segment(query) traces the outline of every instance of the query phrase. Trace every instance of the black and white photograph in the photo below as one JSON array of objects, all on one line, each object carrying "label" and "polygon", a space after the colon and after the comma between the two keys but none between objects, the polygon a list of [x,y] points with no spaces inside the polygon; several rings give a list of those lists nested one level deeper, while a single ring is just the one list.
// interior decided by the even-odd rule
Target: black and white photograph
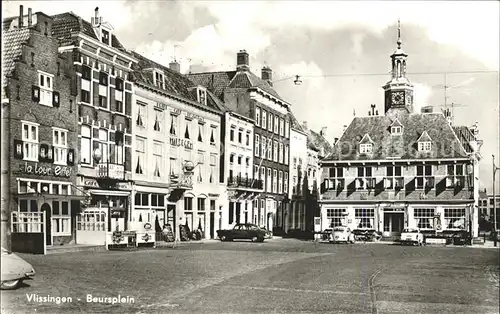
[{"label": "black and white photograph", "polygon": [[330,313],[385,314],[500,313],[500,1],[358,1],[114,0],[102,1],[54,0],[2,0],[1,185],[1,314],[44,313],[208,313]]}]

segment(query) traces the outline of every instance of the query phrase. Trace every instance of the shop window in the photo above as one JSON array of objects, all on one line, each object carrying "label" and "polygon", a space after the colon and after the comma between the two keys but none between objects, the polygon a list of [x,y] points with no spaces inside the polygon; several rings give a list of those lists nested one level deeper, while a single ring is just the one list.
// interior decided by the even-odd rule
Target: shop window
[{"label": "shop window", "polygon": [[55,236],[71,236],[71,218],[69,204],[67,201],[52,201],[52,234]]},{"label": "shop window", "polygon": [[358,229],[373,229],[374,227],[374,220],[375,216],[374,209],[372,208],[357,208],[356,207],[355,212],[356,225]]},{"label": "shop window", "polygon": [[465,229],[466,225],[466,212],[465,208],[445,208],[444,211],[444,225],[448,229]]},{"label": "shop window", "polygon": [[329,228],[333,228],[338,226],[342,226],[346,225],[345,218],[346,216],[345,209],[333,208],[328,208],[327,211],[327,219],[329,223]]},{"label": "shop window", "polygon": [[434,229],[434,221],[435,209],[433,208],[415,208],[414,211],[414,219],[415,219],[417,223],[417,227],[420,229]]}]

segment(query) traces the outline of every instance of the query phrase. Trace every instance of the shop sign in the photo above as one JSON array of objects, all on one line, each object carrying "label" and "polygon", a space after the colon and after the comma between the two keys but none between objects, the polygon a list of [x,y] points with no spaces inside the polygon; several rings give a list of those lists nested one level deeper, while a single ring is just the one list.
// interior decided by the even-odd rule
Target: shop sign
[{"label": "shop sign", "polygon": [[[185,117],[189,119],[196,119],[200,122],[204,122],[204,118],[196,114],[188,112],[184,112],[181,110],[177,108],[173,108],[171,111],[175,114],[181,115],[179,114],[184,113],[185,113]],[[162,105],[159,107],[158,108],[166,109],[168,107],[164,104],[157,103],[158,106]]]},{"label": "shop sign", "polygon": [[30,163],[26,162],[19,165],[19,170],[21,173],[32,174],[43,176],[69,177],[70,177],[72,172],[72,168],[67,166],[59,166],[61,165],[53,166],[48,165],[46,166],[42,166],[37,163]]},{"label": "shop sign", "polygon": [[211,197],[219,197],[219,194],[209,193],[208,192],[208,196]]},{"label": "shop sign", "polygon": [[162,110],[167,110],[168,106],[167,105],[163,103],[157,102],[154,107],[155,108]]},{"label": "shop sign", "polygon": [[[83,185],[87,187],[90,187],[99,188],[99,186],[98,182],[94,179],[83,179]],[[131,187],[129,183],[117,183],[116,185],[117,189],[122,190],[131,190]]]},{"label": "shop sign", "polygon": [[187,139],[183,139],[175,137],[170,137],[170,144],[174,146],[182,146],[188,149],[192,149],[193,147],[193,142]]}]

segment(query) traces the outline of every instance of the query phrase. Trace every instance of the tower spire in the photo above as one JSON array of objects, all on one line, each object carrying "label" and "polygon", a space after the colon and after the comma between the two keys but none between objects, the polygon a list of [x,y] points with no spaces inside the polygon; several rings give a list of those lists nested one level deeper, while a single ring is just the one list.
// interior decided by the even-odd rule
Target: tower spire
[{"label": "tower spire", "polygon": [[398,49],[401,49],[401,43],[402,45],[401,36],[400,20],[398,17],[398,39],[397,41]]}]

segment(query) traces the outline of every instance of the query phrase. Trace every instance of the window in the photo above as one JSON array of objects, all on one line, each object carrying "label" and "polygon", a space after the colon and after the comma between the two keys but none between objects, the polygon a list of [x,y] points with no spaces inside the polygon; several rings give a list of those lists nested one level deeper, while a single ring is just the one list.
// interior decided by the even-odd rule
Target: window
[{"label": "window", "polygon": [[141,103],[137,102],[137,114],[136,123],[138,126],[145,127],[146,125],[147,118],[146,116],[147,112],[147,108],[146,105]]},{"label": "window", "polygon": [[391,129],[391,134],[394,135],[401,135],[402,133],[402,127],[400,126],[392,126]]},{"label": "window", "polygon": [[27,122],[22,122],[22,130],[23,152],[23,159],[25,160],[38,161],[38,155],[39,149],[38,136],[39,136],[38,132],[39,124]]},{"label": "window", "polygon": [[164,74],[158,71],[155,71],[154,75],[155,79],[155,85],[160,88],[162,89],[166,88],[164,86]]},{"label": "window", "polygon": [[269,168],[267,168],[267,177],[266,186],[267,188],[266,187],[267,192],[272,192],[272,170]]},{"label": "window", "polygon": [[404,179],[402,175],[402,167],[400,166],[387,166],[386,169],[386,175],[384,187],[387,189],[402,189],[404,184]]},{"label": "window", "polygon": [[259,179],[259,167],[256,165],[254,165],[254,179],[257,180]]},{"label": "window", "polygon": [[163,118],[163,111],[155,109],[154,108],[155,120],[153,128],[155,132],[156,131],[161,132],[163,129],[163,124],[162,126]]},{"label": "window", "polygon": [[285,145],[284,154],[284,162],[287,166],[289,163],[289,149],[288,145]]},{"label": "window", "polygon": [[191,121],[187,120],[185,120],[186,128],[185,126],[184,138],[186,139],[190,139]]},{"label": "window", "polygon": [[242,132],[244,132],[240,129],[238,132],[238,143],[242,144],[243,140],[242,142]]},{"label": "window", "polygon": [[428,165],[424,165],[426,166],[417,166],[417,170],[416,185],[417,188],[422,189],[425,187],[426,189],[430,189],[434,188],[434,178],[432,175],[432,166]]},{"label": "window", "polygon": [[262,188],[265,189],[266,187],[266,174],[265,167],[261,167],[260,170],[260,180],[262,180],[262,185],[263,183]]},{"label": "window", "polygon": [[345,186],[344,169],[343,167],[333,167],[329,168],[327,185],[325,187],[326,189],[331,190],[343,190]]},{"label": "window", "polygon": [[82,79],[90,81],[91,79],[92,70],[91,67],[84,65],[82,65]]},{"label": "window", "polygon": [[[154,169],[153,176],[156,177],[161,177],[163,172],[163,143],[154,141],[153,145],[153,149]],[[145,156],[142,157],[145,158]]]},{"label": "window", "polygon": [[434,218],[435,212],[434,208],[415,208],[414,211],[414,219],[416,220],[417,226],[420,229],[433,229],[434,227]]},{"label": "window", "polygon": [[280,126],[279,119],[281,119],[277,116],[275,116],[274,119],[274,133],[279,134],[279,127]]},{"label": "window", "polygon": [[278,142],[276,141],[274,141],[273,150],[273,160],[274,162],[278,162]]},{"label": "window", "polygon": [[267,144],[267,158],[268,160],[272,160],[273,158],[273,146],[272,148],[273,143],[271,139],[268,139]]},{"label": "window", "polygon": [[345,218],[346,216],[346,211],[345,209],[333,208],[327,208],[327,219],[329,222],[329,227],[332,228],[339,226],[345,226],[346,224]]},{"label": "window", "polygon": [[110,145],[110,154],[111,154],[110,158],[110,162],[115,164],[122,165],[124,164],[124,138],[123,140],[124,135],[122,131],[115,131],[115,142],[111,144]]},{"label": "window", "polygon": [[193,198],[191,197],[184,197],[184,210],[187,211],[191,211],[193,210],[193,206],[192,202]]},{"label": "window", "polygon": [[250,146],[250,132],[247,131],[246,136],[246,144],[244,145],[249,146]]},{"label": "window", "polygon": [[63,129],[53,128],[53,135],[54,157],[54,162],[55,164],[66,165],[67,161],[67,155],[68,151],[67,138],[68,131]]},{"label": "window", "polygon": [[52,201],[52,234],[55,236],[66,236],[71,235],[71,217],[69,205],[69,202],[65,201]]},{"label": "window", "polygon": [[237,159],[238,166],[239,165],[243,164],[242,163],[242,157],[240,154]]},{"label": "window", "polygon": [[280,118],[279,129],[279,134],[282,136],[284,136],[284,119],[282,118]]},{"label": "window", "polygon": [[283,193],[283,173],[280,169],[278,177],[278,192],[279,194]]},{"label": "window", "polygon": [[264,110],[262,110],[262,121],[261,126],[264,130],[267,126],[267,112]]},{"label": "window", "polygon": [[230,141],[232,142],[234,141],[235,133],[235,127],[236,126],[232,125],[230,131]]},{"label": "window", "polygon": [[267,125],[268,131],[272,132],[273,130],[273,115],[270,113],[269,113],[267,118],[268,126]]},{"label": "window", "polygon": [[91,103],[91,97],[90,99],[91,91],[91,76],[92,70],[90,67],[83,65],[82,68],[81,92],[81,101],[86,103],[89,104]]},{"label": "window", "polygon": [[261,118],[261,109],[257,107],[256,106],[255,121],[257,126],[260,126]]},{"label": "window", "polygon": [[278,159],[279,157],[278,161],[279,163],[283,163],[283,143],[280,142],[279,145],[279,155]]},{"label": "window", "polygon": [[198,142],[203,142],[204,134],[204,125],[202,124],[198,124]]},{"label": "window", "polygon": [[101,38],[102,42],[109,45],[110,44],[109,41],[109,32],[103,29],[102,32],[102,36]]},{"label": "window", "polygon": [[99,162],[104,163],[108,161],[108,131],[105,129],[99,129],[98,134],[98,142],[97,146],[101,152],[102,156],[101,161]]},{"label": "window", "polygon": [[198,102],[199,102],[204,105],[208,104],[207,103],[207,101],[206,90],[200,87],[198,87],[197,92]]},{"label": "window", "polygon": [[273,182],[272,191],[273,193],[277,193],[277,178],[278,180],[277,170],[275,169],[273,169],[273,180],[272,184]]},{"label": "window", "polygon": [[466,213],[465,208],[445,208],[444,211],[444,225],[448,229],[465,229],[466,225]]},{"label": "window", "polygon": [[203,182],[204,160],[204,153],[202,152],[198,152],[198,167],[197,165],[198,171],[197,182]]},{"label": "window", "polygon": [[373,229],[374,227],[374,218],[375,213],[373,208],[356,208],[355,211],[355,215],[356,225],[358,229]]},{"label": "window", "polygon": [[248,167],[250,166],[250,157],[246,157],[245,159],[246,163],[245,161],[246,167]]},{"label": "window", "polygon": [[288,193],[288,172],[284,172],[284,178],[283,189],[284,193]]},{"label": "window", "polygon": [[53,105],[53,75],[44,72],[38,71],[39,84],[40,92],[40,98],[39,102],[40,104],[52,107]]},{"label": "window", "polygon": [[259,134],[255,134],[255,155],[256,157],[260,157],[260,138]]},{"label": "window", "polygon": [[100,72],[99,75],[99,85],[98,89],[99,99],[99,106],[103,108],[108,108],[108,76],[105,72]]},{"label": "window", "polygon": [[211,126],[213,127],[211,127],[211,131],[210,144],[212,145],[216,145],[215,139],[216,137],[216,127]]},{"label": "window", "polygon": [[170,157],[169,170],[169,174],[171,178],[176,178],[178,175],[178,170],[177,159],[174,157]]},{"label": "window", "polygon": [[235,155],[233,152],[232,154],[230,154],[229,160],[230,164],[233,164],[234,163],[234,159]]},{"label": "window", "polygon": [[430,152],[431,150],[431,142],[419,142],[418,145],[418,150],[422,152]]},{"label": "window", "polygon": [[266,137],[262,136],[261,149],[261,156],[262,158],[266,158],[266,153],[267,141]]},{"label": "window", "polygon": [[171,115],[171,121],[170,130],[170,134],[175,136],[177,135],[178,123],[178,116],[176,115]]},{"label": "window", "polygon": [[197,210],[200,211],[205,211],[205,198],[202,198],[198,197],[197,200]]},{"label": "window", "polygon": [[136,137],[136,149],[137,161],[135,169],[135,173],[138,174],[144,174],[145,170],[146,139],[141,137]]},{"label": "window", "polygon": [[464,169],[464,165],[460,164],[453,164],[451,165],[447,165],[447,173],[446,184],[447,188],[460,187],[464,187],[465,183]]},{"label": "window", "polygon": [[286,138],[289,138],[289,122],[287,121],[285,121],[285,128],[284,133]]},{"label": "window", "polygon": [[360,144],[360,153],[363,154],[371,154],[373,149],[373,145],[369,143],[367,144]]},{"label": "window", "polygon": [[375,182],[375,178],[372,178],[372,169],[371,165],[366,167],[358,167],[357,170],[358,173],[357,178],[357,189],[370,189],[374,188]]},{"label": "window", "polygon": [[84,164],[90,164],[91,162],[91,129],[89,126],[83,125],[81,127],[80,152],[80,162]]}]

